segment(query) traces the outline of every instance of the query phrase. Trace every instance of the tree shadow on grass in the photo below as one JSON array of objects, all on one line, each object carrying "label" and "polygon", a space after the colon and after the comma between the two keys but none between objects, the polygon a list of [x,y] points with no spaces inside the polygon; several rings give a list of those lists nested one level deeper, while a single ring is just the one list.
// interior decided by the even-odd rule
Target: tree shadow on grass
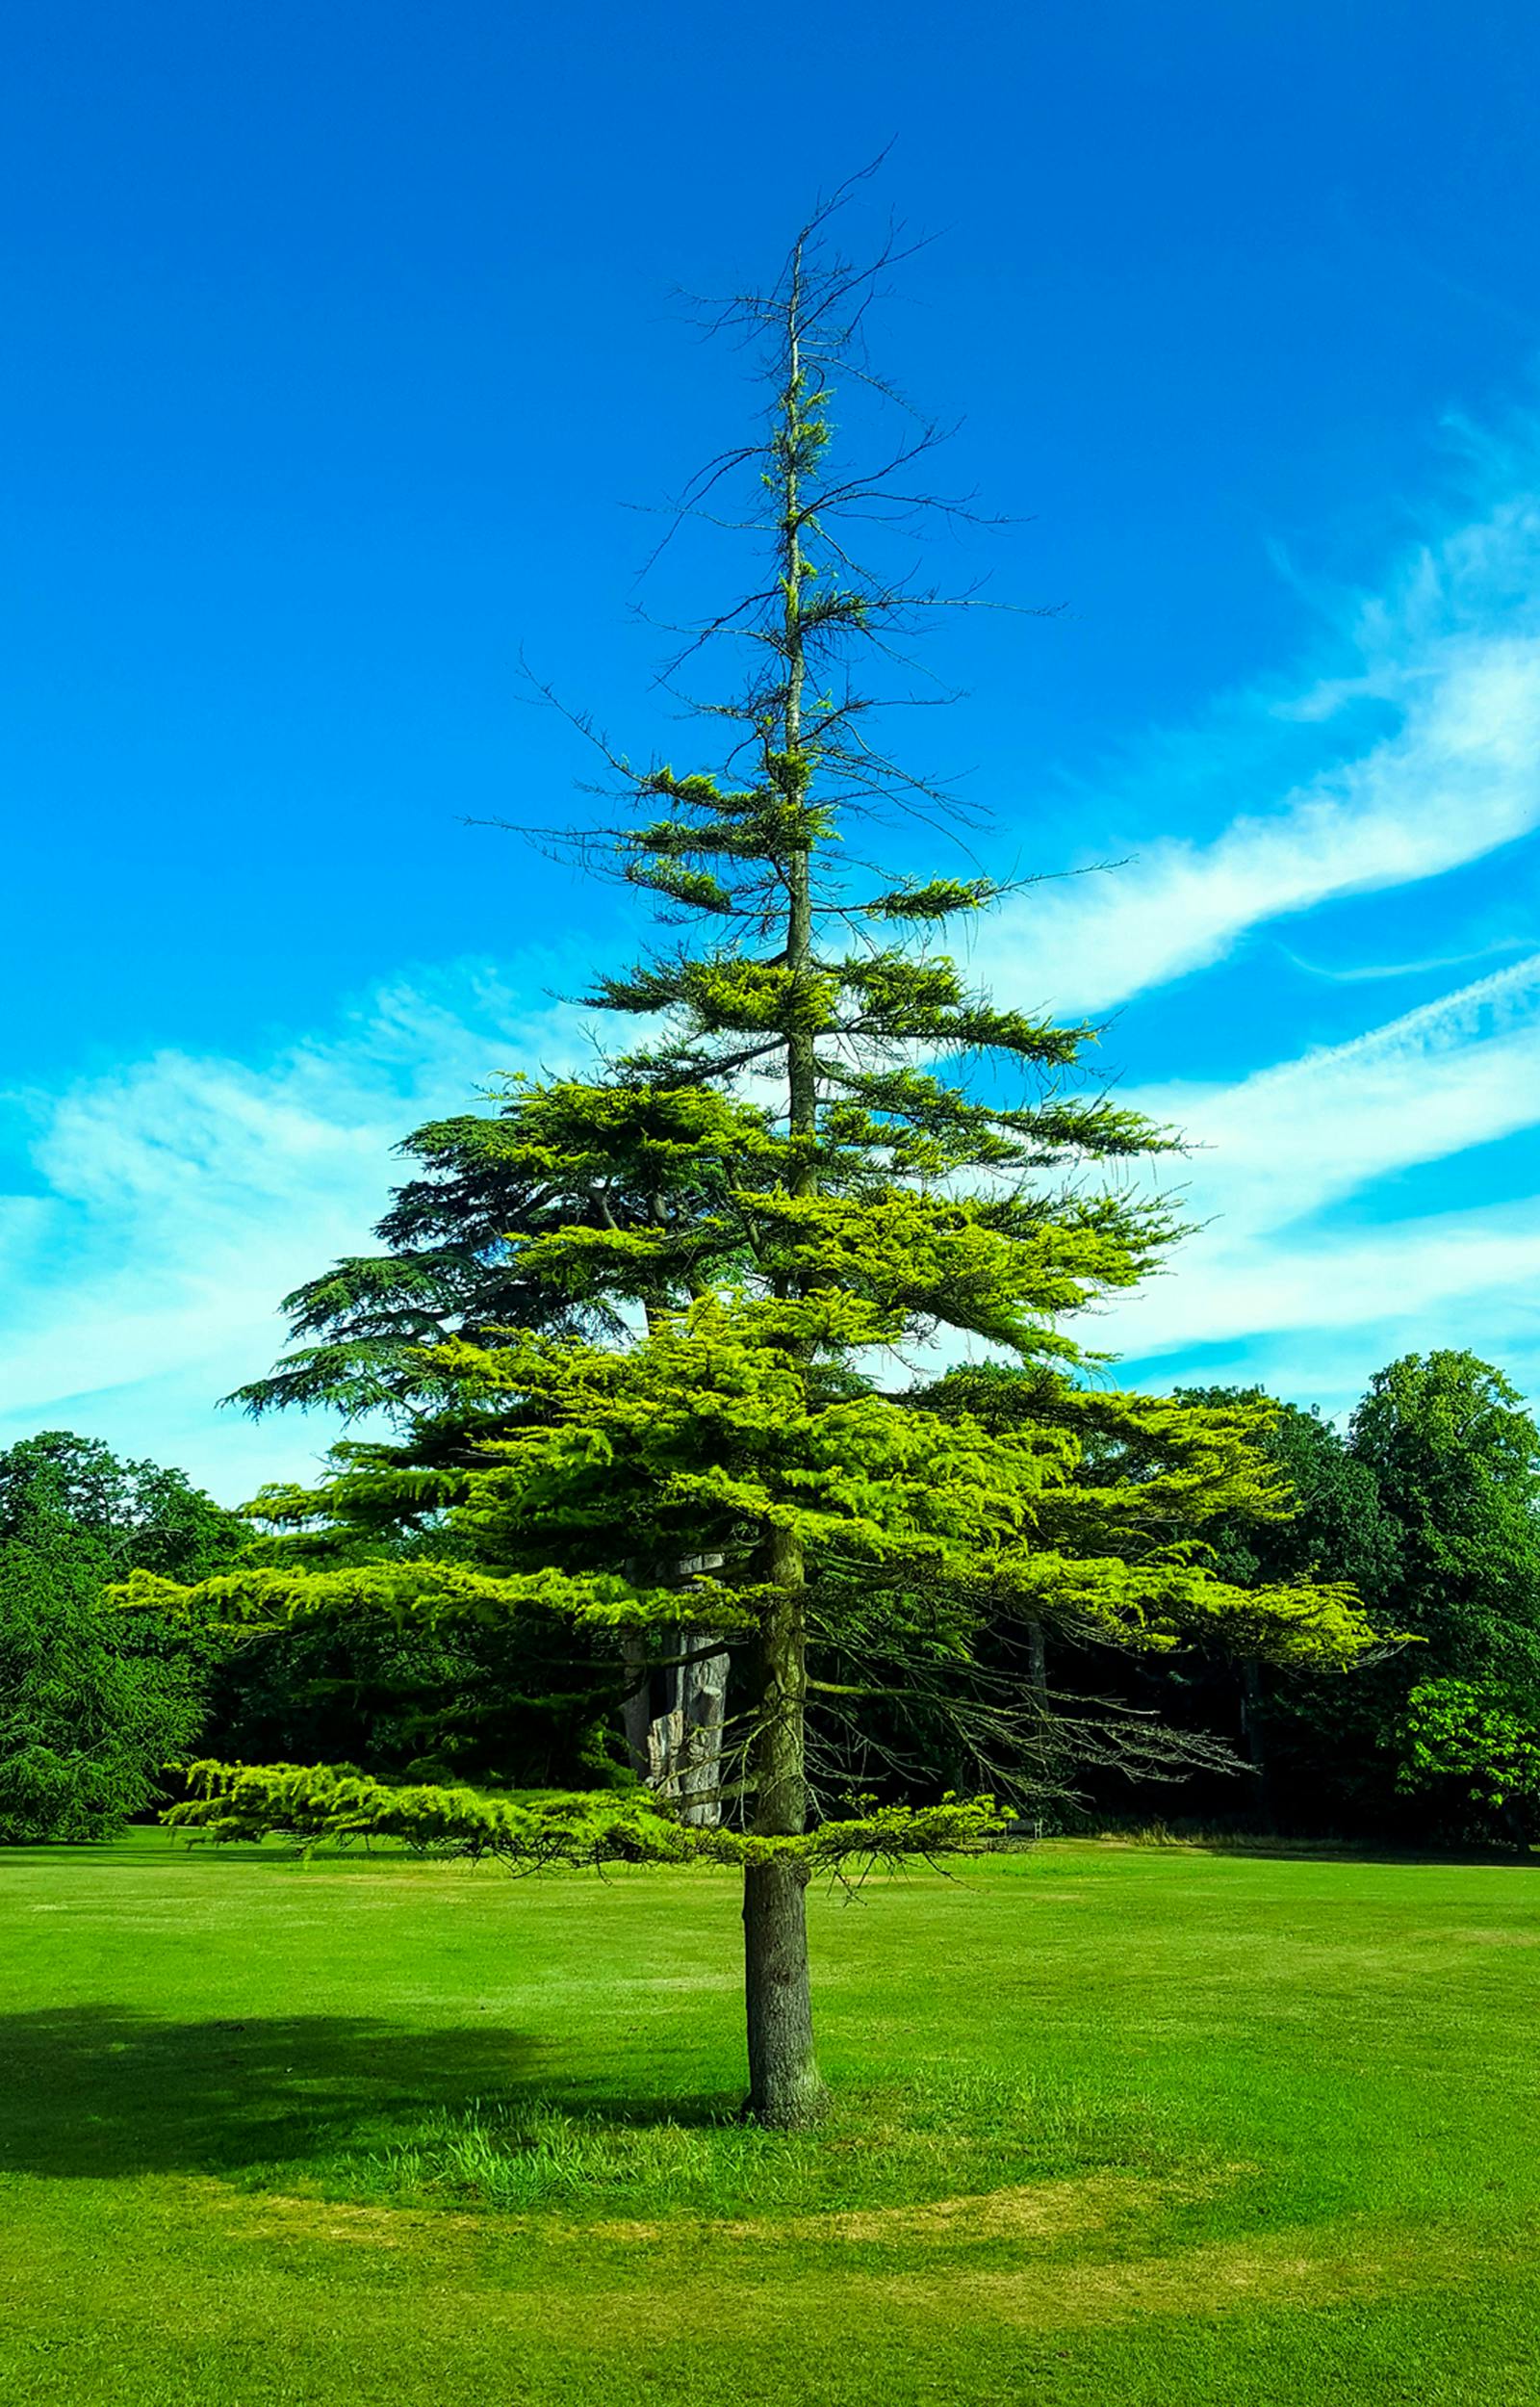
[{"label": "tree shadow on grass", "polygon": [[231,2176],[252,2167],[320,2159],[354,2143],[376,2149],[414,2132],[433,2112],[462,2113],[477,2101],[539,2100],[606,2123],[704,2125],[721,2121],[733,2103],[721,2095],[640,2095],[601,2076],[582,2077],[552,2043],[489,2023],[467,2029],[404,2030],[380,2018],[301,2015],[198,2021],[155,2017],[122,2006],[95,2005],[0,2015],[0,2174],[99,2179],[175,2172]]},{"label": "tree shadow on grass", "polygon": [[319,2157],[366,2132],[379,2145],[437,2109],[454,2109],[528,2082],[535,2068],[535,2042],[495,2027],[409,2032],[373,2018],[302,2015],[194,2021],[160,2019],[114,2005],[45,2009],[0,2018],[0,2173],[95,2178],[171,2172],[233,2173],[249,2166]]}]

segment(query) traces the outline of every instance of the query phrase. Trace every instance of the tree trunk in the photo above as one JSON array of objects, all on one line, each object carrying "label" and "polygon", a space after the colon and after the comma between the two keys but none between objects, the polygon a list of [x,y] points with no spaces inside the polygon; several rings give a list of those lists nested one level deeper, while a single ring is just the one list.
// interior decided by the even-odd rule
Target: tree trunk
[{"label": "tree trunk", "polygon": [[674,1796],[684,1823],[699,1826],[716,1826],[721,1821],[721,1763],[730,1658],[726,1645],[716,1633],[696,1630],[682,1636],[681,1645],[687,1660],[680,1667],[679,1740]]},{"label": "tree trunk", "polygon": [[1271,1797],[1266,1747],[1264,1693],[1260,1667],[1254,1658],[1245,1656],[1239,1664],[1243,1732],[1248,1760],[1256,1776],[1255,1795],[1263,1828],[1271,1827]]},{"label": "tree trunk", "polygon": [[[767,2125],[790,2128],[813,2120],[827,2104],[814,2055],[806,1920],[807,1867],[794,1855],[778,1855],[745,1868],[745,1977],[750,2088],[746,2110]],[[775,1596],[759,1622],[749,1772],[755,1798],[754,1831],[764,1837],[797,1837],[806,1827],[805,1718],[806,1700],[805,1566],[800,1542],[784,1528],[771,1527],[763,1550],[764,1576]],[[811,772],[803,742],[802,707],[806,671],[803,616],[803,525],[798,464],[806,423],[801,346],[801,246],[793,265],[785,329],[785,387],[781,399],[781,560],[783,613],[781,646],[784,669],[781,735],[783,759]],[[811,1023],[800,1024],[801,991],[813,973],[810,838],[791,845],[786,862],[786,928],[784,959],[799,1007],[786,1021],[787,1129],[791,1150],[786,1184],[797,1197],[814,1194],[819,1068]],[[781,1292],[798,1292],[794,1279]]]},{"label": "tree trunk", "polygon": [[645,1655],[638,1676],[643,1684],[627,1703],[627,1739],[638,1775],[663,1801],[677,1807],[686,1825],[715,1827],[721,1821],[721,1763],[729,1661],[728,1648],[718,1633],[667,1624],[660,1637],[675,1658],[647,1669]]},{"label": "tree trunk", "polygon": [[1033,1618],[1027,1623],[1029,1680],[1036,1695],[1040,1697],[1046,1695],[1047,1687],[1045,1635],[1043,1623]]},{"label": "tree trunk", "polygon": [[[795,1855],[779,1854],[746,1867],[744,1883],[745,1989],[750,2085],[746,2110],[763,2124],[783,2129],[805,2124],[819,2116],[827,2102],[814,2053],[806,1918],[807,1868]],[[775,1530],[768,1544],[770,1576],[781,1592],[762,1619],[757,1646],[757,1691],[751,1765],[756,1793],[755,1832],[765,1837],[797,1837],[806,1826],[804,1571],[800,1546],[784,1531]]]},{"label": "tree trunk", "polygon": [[[1045,1711],[1048,1688],[1046,1665],[1045,1630],[1041,1620],[1034,1618],[1027,1621],[1029,1682],[1040,1708]],[[1040,1809],[1033,1817],[1033,1835],[1039,1842],[1043,1838],[1045,1829],[1044,1817]]]},{"label": "tree trunk", "polygon": [[[665,1625],[658,1634],[665,1661],[654,1662],[644,1631],[624,1631],[621,1646],[629,1683],[621,1713],[628,1752],[634,1774],[662,1799],[679,1806],[685,1823],[714,1827],[721,1821],[721,1762],[729,1667],[729,1651],[719,1635],[687,1625]],[[720,1555],[685,1559],[681,1570],[712,1570],[720,1565]]]},{"label": "tree trunk", "polygon": [[748,2110],[759,2123],[778,2128],[795,2127],[816,2119],[827,2103],[814,2054],[806,1917],[807,1867],[795,1859],[783,1856],[746,1867],[743,1908],[749,2076]]},{"label": "tree trunk", "polygon": [[628,1629],[622,1632],[622,1649],[628,1683],[622,1713],[627,1748],[632,1770],[638,1780],[648,1780],[650,1766],[650,1730],[652,1718],[651,1680],[646,1635],[641,1630]]}]

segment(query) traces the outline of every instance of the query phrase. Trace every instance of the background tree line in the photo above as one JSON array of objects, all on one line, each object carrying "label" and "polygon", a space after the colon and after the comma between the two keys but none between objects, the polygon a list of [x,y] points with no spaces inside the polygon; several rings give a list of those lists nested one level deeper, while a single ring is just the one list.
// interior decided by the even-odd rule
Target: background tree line
[{"label": "background tree line", "polygon": [[[1196,1390],[1207,1405],[1267,1403],[1273,1418],[1261,1441],[1295,1498],[1289,1519],[1222,1516],[1205,1531],[1223,1577],[1241,1588],[1306,1579],[1351,1584],[1377,1625],[1408,1637],[1346,1673],[1282,1668],[1196,1643],[1162,1656],[999,1633],[988,1672],[1001,1690],[1040,1700],[1042,1748],[1033,1763],[1007,1766],[1034,1821],[1049,1828],[1148,1819],[1413,1844],[1529,1844],[1540,1836],[1540,1428],[1502,1373],[1467,1352],[1404,1357],[1375,1375],[1346,1428],[1251,1388]],[[0,1452],[0,1841],[95,1840],[150,1812],[167,1792],[164,1765],[199,1751],[237,1761],[352,1764],[383,1779],[426,1778],[498,1789],[594,1789],[675,1777],[696,1706],[688,1656],[658,1641],[639,1669],[635,1651],[536,1613],[481,1624],[393,1625],[372,1607],[240,1631],[115,1608],[104,1593],[136,1567],[192,1584],[263,1551],[262,1527],[218,1506],[173,1469],[118,1460],[100,1442],[48,1432]],[[348,1368],[355,1404],[388,1389],[394,1349],[412,1341],[396,1298],[410,1287],[417,1333],[430,1295],[448,1316],[446,1287],[430,1288],[424,1185],[411,1182],[385,1227],[398,1253],[335,1273],[324,1320],[316,1289],[294,1301],[321,1344],[302,1374],[311,1396]],[[988,1752],[988,1695],[978,1705],[983,1731],[932,1711],[920,1681],[908,1699],[855,1700],[850,1709],[865,1779],[875,1791],[917,1802],[977,1776],[968,1747]],[[413,1146],[447,1184],[446,1163],[490,1148],[488,1121],[466,1120],[422,1131]],[[1102,1717],[1107,1733],[1163,1729],[1234,1751],[1149,1756],[1093,1743]]]}]

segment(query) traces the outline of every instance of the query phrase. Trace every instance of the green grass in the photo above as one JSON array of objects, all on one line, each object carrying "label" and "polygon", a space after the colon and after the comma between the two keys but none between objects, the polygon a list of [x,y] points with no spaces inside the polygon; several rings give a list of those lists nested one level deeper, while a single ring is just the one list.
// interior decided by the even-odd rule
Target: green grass
[{"label": "green grass", "polygon": [[814,1905],[822,2052],[840,2104],[817,2136],[759,2134],[732,2119],[741,2078],[735,1884],[725,1875],[657,1873],[530,1882],[385,1858],[298,1866],[274,1851],[190,1853],[145,1835],[111,1851],[12,1851],[0,1857],[0,2401],[71,2407],[703,2407],[775,2400],[805,2407],[1311,2407],[1314,2402],[1483,2407],[1540,2399],[1540,1870],[1274,1859],[1062,1843],[982,1866],[958,1882],[921,1874]]}]

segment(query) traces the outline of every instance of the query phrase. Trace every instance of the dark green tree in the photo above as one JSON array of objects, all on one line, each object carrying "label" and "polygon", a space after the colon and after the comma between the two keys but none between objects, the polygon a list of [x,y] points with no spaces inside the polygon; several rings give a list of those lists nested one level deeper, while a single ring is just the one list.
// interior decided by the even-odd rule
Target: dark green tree
[{"label": "dark green tree", "polygon": [[1402,1358],[1375,1375],[1352,1418],[1348,1443],[1353,1460],[1373,1476],[1382,1507],[1398,1528],[1397,1623],[1421,1642],[1406,1669],[1417,1682],[1441,1674],[1499,1680],[1540,1693],[1540,1429],[1518,1392],[1499,1370],[1468,1352],[1446,1350]]},{"label": "dark green tree", "polygon": [[203,1655],[186,1633],[126,1620],[103,1601],[107,1585],[132,1571],[197,1580],[232,1560],[245,1544],[245,1529],[177,1473],[147,1463],[122,1463],[104,1445],[64,1433],[47,1433],[0,1452],[0,1840],[10,1844],[103,1840],[163,1795],[162,1768],[196,1738],[202,1721]]},{"label": "dark green tree", "polygon": [[1533,1819],[1533,1738],[1540,1729],[1540,1428],[1512,1385],[1495,1367],[1465,1350],[1404,1356],[1375,1376],[1352,1419],[1349,1443],[1355,1460],[1371,1472],[1399,1534],[1399,1570],[1394,1595],[1395,1620],[1418,1642],[1364,1683],[1369,1749],[1386,1792],[1418,1801],[1445,1836],[1524,1838]]},{"label": "dark green tree", "polygon": [[1318,1411],[1270,1397],[1260,1388],[1182,1388],[1194,1402],[1250,1412],[1254,1443],[1274,1467],[1291,1502],[1288,1514],[1273,1518],[1218,1516],[1205,1533],[1217,1571],[1236,1585],[1322,1579],[1349,1584],[1373,1607],[1385,1610],[1398,1581],[1400,1560],[1399,1530],[1382,1502],[1374,1470],[1354,1453],[1342,1434]]},{"label": "dark green tree", "polygon": [[[827,248],[822,219],[800,237],[774,290],[727,313],[763,347],[771,398],[763,427],[715,466],[689,503],[715,515],[733,478],[766,554],[761,580],[685,648],[721,634],[747,651],[744,683],[708,706],[715,758],[700,769],[603,753],[629,810],[578,844],[696,934],[596,983],[592,1004],[637,1022],[641,1042],[582,1085],[523,1087],[511,1100],[505,1143],[522,1149],[541,1218],[514,1230],[508,1273],[546,1300],[509,1330],[428,1344],[411,1362],[393,1437],[345,1442],[318,1489],[268,1492],[264,1510],[293,1532],[292,1555],[202,1586],[230,1615],[325,1612],[343,1599],[436,1618],[561,1611],[591,1632],[696,1628],[733,1657],[727,1759],[739,1827],[697,1830],[638,1805],[540,1813],[448,1790],[395,1791],[309,1769],[205,1767],[182,1821],[222,1835],[380,1829],[541,1861],[700,1854],[742,1863],[750,2106],[765,2121],[793,2124],[818,2111],[804,1899],[814,1867],[976,1844],[997,1825],[988,1802],[873,1807],[818,1796],[808,1709],[852,1661],[967,1668],[979,1629],[1005,1612],[1157,1650],[1219,1630],[1283,1660],[1351,1660],[1370,1635],[1346,1591],[1296,1585],[1240,1590],[1217,1578],[1194,1550],[1207,1515],[1271,1505],[1271,1483],[1230,1414],[1151,1398],[1081,1395],[1070,1315],[1141,1278],[1172,1235],[1166,1216],[1097,1167],[1136,1159],[1166,1140],[1074,1074],[1091,1034],[992,1003],[934,945],[940,923],[987,907],[998,890],[981,876],[884,877],[863,864],[884,810],[935,810],[935,794],[886,751],[855,663],[887,657],[940,600],[857,557],[862,531],[911,520],[927,430],[912,424],[869,475],[833,461],[832,374],[870,382],[855,335],[885,267],[857,271]],[[944,1332],[1031,1367],[1040,1409],[994,1427],[975,1412],[916,1411],[905,1363]],[[615,1208],[592,1167],[594,1126],[632,1160],[660,1118],[671,1128],[668,1177]],[[1154,1515],[1135,1480],[1086,1477],[1089,1429],[1142,1456],[1165,1492]],[[448,1532],[453,1553],[368,1562],[368,1543],[428,1526]]]},{"label": "dark green tree", "polygon": [[[1206,1532],[1219,1574],[1242,1586],[1299,1577],[1350,1583],[1382,1626],[1404,1635],[1345,1679],[1296,1668],[1272,1672],[1250,1658],[1176,1669],[1176,1712],[1226,1727],[1234,1694],[1254,1767],[1266,1776],[1252,1795],[1282,1825],[1407,1836],[1513,1836],[1518,1791],[1513,1734],[1540,1723],[1540,1434],[1516,1390],[1491,1366],[1466,1352],[1405,1357],[1375,1375],[1345,1436],[1316,1414],[1240,1389],[1190,1390],[1205,1402],[1266,1407],[1272,1419],[1257,1439],[1294,1498],[1287,1519],[1219,1516]],[[1479,1772],[1483,1746],[1497,1770]]]},{"label": "dark green tree", "polygon": [[1399,1726],[1399,1786],[1409,1795],[1424,1794],[1457,1822],[1470,1817],[1478,1827],[1527,1849],[1540,1835],[1540,1716],[1532,1691],[1523,1695],[1498,1685],[1446,1677],[1419,1683],[1411,1692]]},{"label": "dark green tree", "polygon": [[480,1788],[584,1789],[628,1785],[612,1731],[626,1672],[601,1646],[578,1638],[564,1619],[532,1612],[493,1621],[400,1621],[344,1602],[332,1612],[227,1632],[209,1678],[202,1750],[235,1760],[345,1763],[382,1778],[472,1783]]},{"label": "dark green tree", "polygon": [[[1384,1627],[1401,1627],[1395,1609],[1400,1560],[1399,1528],[1381,1501],[1376,1475],[1321,1412],[1269,1397],[1261,1388],[1211,1387],[1182,1390],[1197,1402],[1258,1415],[1255,1441],[1290,1500],[1288,1513],[1273,1519],[1232,1514],[1219,1515],[1204,1532],[1217,1574],[1240,1587],[1317,1580],[1348,1585]],[[1372,1773],[1373,1683],[1361,1665],[1350,1679],[1307,1669],[1272,1670],[1252,1654],[1197,1657],[1182,1668],[1180,1713],[1229,1730],[1233,1711],[1254,1780],[1241,1796],[1241,1812],[1288,1826],[1318,1814],[1324,1797],[1352,1816],[1354,1795]]]},{"label": "dark green tree", "polygon": [[52,1430],[16,1442],[0,1453],[0,1533],[11,1535],[42,1519],[62,1525],[98,1549],[111,1577],[141,1568],[181,1582],[194,1582],[220,1568],[251,1543],[250,1525],[239,1514],[221,1507],[178,1470],[147,1461],[118,1459],[104,1442]]}]

